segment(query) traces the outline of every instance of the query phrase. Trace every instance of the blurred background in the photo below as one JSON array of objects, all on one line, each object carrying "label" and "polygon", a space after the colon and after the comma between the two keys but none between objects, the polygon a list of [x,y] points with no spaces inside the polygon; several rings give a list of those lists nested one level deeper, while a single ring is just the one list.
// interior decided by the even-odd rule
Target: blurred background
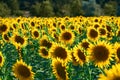
[{"label": "blurred background", "polygon": [[30,17],[35,17],[33,16],[40,17],[60,17],[69,16],[71,17],[83,15],[81,16],[120,16],[120,0],[0,0],[0,16],[3,17],[8,17],[10,16],[15,17],[19,16]]}]

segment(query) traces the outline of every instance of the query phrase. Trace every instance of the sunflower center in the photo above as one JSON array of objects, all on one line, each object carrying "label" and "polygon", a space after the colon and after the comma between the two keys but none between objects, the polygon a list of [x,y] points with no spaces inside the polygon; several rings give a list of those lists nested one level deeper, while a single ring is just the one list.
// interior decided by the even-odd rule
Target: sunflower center
[{"label": "sunflower center", "polygon": [[52,43],[48,42],[45,38],[43,41],[42,39],[41,46],[46,46],[44,47],[50,48],[52,45]]},{"label": "sunflower center", "polygon": [[73,24],[72,26],[71,24],[70,29],[72,29],[73,31],[74,28]]},{"label": "sunflower center", "polygon": [[2,56],[0,56],[0,64],[2,61]]},{"label": "sunflower center", "polygon": [[95,59],[95,60],[100,61],[106,61],[108,58],[109,53],[108,49],[104,46],[103,45],[99,45],[99,46],[94,47],[93,51],[93,55]]},{"label": "sunflower center", "polygon": [[98,22],[98,19],[93,20],[96,22]]},{"label": "sunflower center", "polygon": [[98,32],[96,30],[92,29],[90,31],[90,37],[92,38],[96,38],[98,36]]},{"label": "sunflower center", "polygon": [[107,25],[106,28],[109,32],[112,30],[110,26]]},{"label": "sunflower center", "polygon": [[95,24],[94,27],[95,28],[97,29],[99,26],[98,24]]},{"label": "sunflower center", "polygon": [[117,76],[112,79],[114,80],[120,80],[120,76]]},{"label": "sunflower center", "polygon": [[79,33],[81,33],[82,32],[81,28],[78,28]]},{"label": "sunflower center", "polygon": [[9,39],[6,33],[4,36],[4,39],[8,41]]},{"label": "sunflower center", "polygon": [[120,60],[120,46],[117,50],[117,56]]},{"label": "sunflower center", "polygon": [[61,58],[62,59],[66,59],[67,55],[67,53],[65,49],[61,47],[56,47],[55,51],[54,52],[54,56],[57,57]]},{"label": "sunflower center", "polygon": [[59,76],[60,77],[64,80],[66,79],[66,76],[65,67],[61,65],[63,64],[59,63],[56,67],[57,73]]},{"label": "sunflower center", "polygon": [[38,37],[39,35],[40,34],[36,31],[33,32],[33,33],[35,37]]},{"label": "sunflower center", "polygon": [[44,48],[42,50],[41,48],[41,53],[42,51],[43,55],[47,56],[48,55],[48,51]]},{"label": "sunflower center", "polygon": [[65,32],[65,34],[64,32],[62,36],[64,40],[70,40],[72,37],[71,33],[67,32]]},{"label": "sunflower center", "polygon": [[89,48],[89,43],[87,42],[83,42],[82,45],[82,47],[86,49]]},{"label": "sunflower center", "polygon": [[53,23],[53,26],[56,27],[56,23]]},{"label": "sunflower center", "polygon": [[23,44],[24,43],[24,39],[20,36],[15,36],[15,41],[18,43]]},{"label": "sunflower center", "polygon": [[84,61],[86,60],[86,59],[84,54],[79,48],[77,54],[79,58],[80,59]]},{"label": "sunflower center", "polygon": [[101,35],[105,35],[106,33],[105,29],[101,29],[99,30]]},{"label": "sunflower center", "polygon": [[0,28],[0,32],[5,32],[7,30],[7,26],[5,25],[1,25]]},{"label": "sunflower center", "polygon": [[20,75],[25,78],[28,78],[30,75],[31,74],[29,69],[25,66],[24,65],[20,65],[18,68],[18,71],[19,75]]},{"label": "sunflower center", "polygon": [[35,26],[35,23],[33,22],[30,23],[32,24],[30,25]]},{"label": "sunflower center", "polygon": [[64,30],[65,28],[65,26],[63,25],[61,25],[61,29]]},{"label": "sunflower center", "polygon": [[44,39],[43,41],[42,39],[41,46],[47,46],[48,41]]}]

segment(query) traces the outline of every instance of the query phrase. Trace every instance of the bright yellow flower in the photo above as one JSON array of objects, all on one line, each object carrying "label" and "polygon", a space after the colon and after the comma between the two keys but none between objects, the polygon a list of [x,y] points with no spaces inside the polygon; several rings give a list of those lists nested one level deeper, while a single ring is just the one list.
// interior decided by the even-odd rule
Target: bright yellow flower
[{"label": "bright yellow flower", "polygon": [[27,65],[24,61],[23,63],[23,60],[18,61],[17,59],[17,61],[13,66],[12,68],[14,76],[20,80],[34,80],[34,72],[30,71],[32,70],[32,67]]}]

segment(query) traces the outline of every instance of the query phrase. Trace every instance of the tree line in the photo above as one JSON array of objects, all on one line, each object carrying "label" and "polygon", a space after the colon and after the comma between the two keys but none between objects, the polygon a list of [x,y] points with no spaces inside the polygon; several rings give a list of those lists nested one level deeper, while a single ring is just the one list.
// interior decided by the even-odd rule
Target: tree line
[{"label": "tree line", "polygon": [[16,16],[14,17],[21,16],[28,16],[45,17],[51,17],[55,16],[57,17],[72,16],[70,17],[77,16],[81,16],[79,15],[86,16],[105,16],[103,15],[110,16],[119,16],[120,14],[120,0],[1,0],[0,3],[0,16],[3,17],[14,16],[12,17]]}]

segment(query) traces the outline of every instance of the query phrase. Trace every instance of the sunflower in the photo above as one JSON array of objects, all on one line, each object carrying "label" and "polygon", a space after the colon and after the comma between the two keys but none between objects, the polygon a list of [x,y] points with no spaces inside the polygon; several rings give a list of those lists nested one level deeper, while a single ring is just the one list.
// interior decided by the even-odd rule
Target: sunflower
[{"label": "sunflower", "polygon": [[105,66],[106,66],[111,62],[108,60],[112,60],[112,57],[113,49],[111,44],[105,41],[97,41],[94,45],[92,44],[91,43],[88,49],[89,59],[90,61],[94,61],[95,65],[102,68]]},{"label": "sunflower", "polygon": [[30,22],[31,28],[34,27],[35,27],[35,21],[31,20]]},{"label": "sunflower", "polygon": [[66,29],[66,25],[63,23],[59,25],[60,30],[62,31]]},{"label": "sunflower", "polygon": [[78,27],[76,31],[79,33],[77,34],[82,34],[82,27]]},{"label": "sunflower", "polygon": [[9,36],[5,33],[2,35],[2,39],[7,42],[11,41],[10,40]]},{"label": "sunflower", "polygon": [[59,41],[59,35],[55,32],[54,32],[50,35],[54,38],[55,38],[56,41]]},{"label": "sunflower", "polygon": [[54,23],[53,21],[53,27],[56,27],[57,26],[55,21]]},{"label": "sunflower", "polygon": [[15,32],[13,36],[11,38],[12,44],[16,46],[15,47],[18,49],[18,47],[25,47],[27,44],[27,38],[25,37],[20,36],[19,34]]},{"label": "sunflower", "polygon": [[1,51],[0,54],[0,67],[2,67],[4,65],[5,59]]},{"label": "sunflower", "polygon": [[64,46],[66,45],[55,43],[54,42],[52,48],[51,46],[49,53],[50,51],[50,57],[53,58],[59,58],[65,62],[69,62],[67,61],[71,60],[71,54],[67,47]]},{"label": "sunflower", "polygon": [[33,40],[34,39],[38,39],[40,37],[40,33],[39,33],[38,29],[33,29],[31,33],[32,35]]},{"label": "sunflower", "polygon": [[49,59],[49,53],[46,47],[40,47],[39,52],[40,56],[47,59],[48,57]]},{"label": "sunflower", "polygon": [[66,44],[72,44],[74,41],[75,36],[73,32],[69,30],[65,30],[60,33],[60,37],[58,38],[60,38],[60,42],[62,42]]},{"label": "sunflower", "polygon": [[98,31],[91,27],[90,26],[87,30],[87,36],[89,40],[93,41],[97,41],[99,39],[99,35]]},{"label": "sunflower", "polygon": [[73,54],[75,53],[73,52],[71,52],[72,60],[74,66],[78,66],[79,64],[79,63],[76,59]]},{"label": "sunflower", "polygon": [[13,22],[12,27],[14,30],[19,28],[17,26],[17,25],[18,24],[14,23]]},{"label": "sunflower", "polygon": [[66,65],[64,64],[63,63],[60,59],[56,59],[52,60],[52,66],[53,72],[55,75],[57,79],[58,80],[68,80],[68,74],[66,70]]},{"label": "sunflower", "polygon": [[0,34],[5,33],[7,33],[9,30],[8,23],[4,23],[6,24],[0,24]]},{"label": "sunflower", "polygon": [[108,32],[112,32],[112,30],[111,26],[106,25],[106,28]]},{"label": "sunflower", "polygon": [[94,23],[93,26],[96,30],[97,29],[102,26],[98,23]]},{"label": "sunflower", "polygon": [[73,24],[69,25],[69,29],[71,30],[75,30],[76,29],[75,25],[71,25]]},{"label": "sunflower", "polygon": [[73,51],[73,56],[74,56],[77,62],[79,62],[80,65],[83,65],[87,60],[86,56],[84,52],[86,51],[82,50],[82,48],[80,47],[75,46],[73,50],[74,52]]},{"label": "sunflower", "polygon": [[79,47],[80,45],[83,49],[87,50],[89,48],[90,42],[89,43],[88,39],[83,39],[81,43],[78,44]]},{"label": "sunflower", "polygon": [[51,43],[46,35],[44,35],[40,40],[39,44],[41,45],[39,46],[43,46],[49,48],[47,49],[51,48],[52,44],[52,41]]},{"label": "sunflower", "polygon": [[116,62],[120,62],[120,43],[116,42],[114,45],[114,50],[115,52],[114,51]]},{"label": "sunflower", "polygon": [[120,64],[115,64],[117,65],[112,66],[112,68],[108,70],[105,70],[105,74],[107,75],[101,74],[100,73],[98,80],[120,80],[120,74],[119,76],[120,72]]},{"label": "sunflower", "polygon": [[114,33],[112,32],[107,32],[107,38],[105,39],[109,40],[112,40]]},{"label": "sunflower", "polygon": [[17,59],[17,61],[13,66],[12,68],[14,76],[20,80],[34,80],[34,72],[30,71],[32,70],[32,67],[27,65],[24,61],[23,63],[23,60],[18,61]]},{"label": "sunflower", "polygon": [[107,36],[107,32],[106,28],[104,28],[100,27],[98,30],[100,34],[101,37],[106,38]]},{"label": "sunflower", "polygon": [[94,17],[93,20],[94,23],[99,23],[99,19],[100,20],[98,17]]}]

